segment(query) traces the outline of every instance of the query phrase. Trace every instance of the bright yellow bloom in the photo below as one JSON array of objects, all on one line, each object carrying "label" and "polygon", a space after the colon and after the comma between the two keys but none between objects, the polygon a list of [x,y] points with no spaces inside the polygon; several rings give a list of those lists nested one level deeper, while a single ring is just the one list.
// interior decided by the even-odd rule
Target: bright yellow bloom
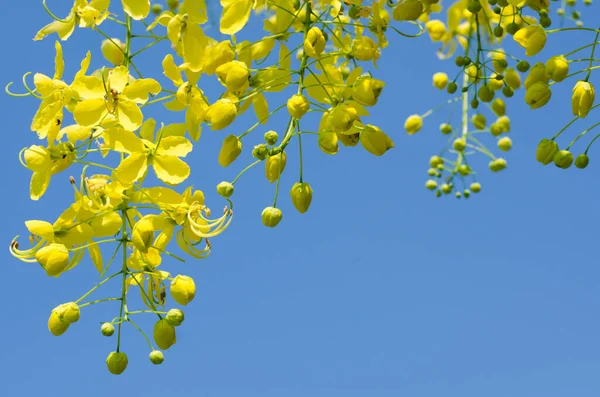
[{"label": "bright yellow bloom", "polygon": [[[155,141],[153,128],[142,128],[142,138],[137,137],[133,132],[117,127],[105,131],[103,136],[105,140],[105,147],[117,152],[130,155],[119,164],[114,173],[114,177],[124,185],[129,186],[144,177],[148,166],[151,165],[159,179],[168,185],[176,185],[181,183],[190,175],[190,167],[179,157],[186,157],[192,150],[192,144],[188,139],[182,136],[170,135],[170,133],[176,130],[165,127],[160,129]],[[155,120],[150,119],[146,122],[153,125]]]},{"label": "bright yellow bloom", "polygon": [[57,276],[66,270],[69,264],[69,253],[66,247],[61,244],[50,244],[37,251],[35,257],[38,262],[44,269],[48,276]]},{"label": "bright yellow bloom", "polygon": [[319,58],[323,52],[325,48],[326,42],[325,38],[321,30],[317,27],[312,27],[308,32],[305,39],[303,44],[304,52],[307,56],[314,58]]},{"label": "bright yellow bloom", "polygon": [[443,41],[447,34],[446,25],[442,21],[438,20],[431,20],[426,23],[425,27],[429,34],[432,41],[434,42]]},{"label": "bright yellow bloom", "polygon": [[176,302],[184,306],[191,302],[195,296],[195,292],[196,290],[194,280],[190,277],[181,275],[177,275],[171,282],[170,290],[170,294]]},{"label": "bright yellow bloom", "polygon": [[572,111],[574,115],[583,118],[587,116],[594,103],[595,97],[595,91],[593,86],[590,82],[579,80],[575,85],[573,89],[572,102]]},{"label": "bright yellow bloom", "polygon": [[232,35],[237,33],[245,26],[249,19],[253,1],[249,0],[220,0],[221,5],[223,8],[220,21],[220,30],[222,34],[227,34]]},{"label": "bright yellow bloom", "polygon": [[147,17],[150,11],[150,0],[122,0],[122,5],[125,12],[135,20],[141,20]]},{"label": "bright yellow bloom", "polygon": [[422,127],[423,123],[422,118],[418,115],[415,114],[408,117],[405,122],[404,127],[407,133],[410,135],[417,133]]},{"label": "bright yellow bloom", "polygon": [[270,183],[277,181],[284,170],[286,166],[287,161],[285,151],[268,157],[265,163],[265,169],[266,177]]},{"label": "bright yellow bloom", "polygon": [[101,47],[101,51],[106,60],[110,62],[115,65],[121,65],[125,58],[125,44],[115,37],[111,39],[105,39],[102,43]]},{"label": "bright yellow bloom", "polygon": [[421,2],[417,0],[407,0],[402,2],[395,7],[392,15],[395,20],[402,21],[416,21],[420,17],[423,12],[423,6]]},{"label": "bright yellow bloom", "polygon": [[539,25],[531,25],[523,28],[518,31],[514,34],[513,39],[521,46],[526,49],[526,56],[533,56],[540,52],[544,48],[546,41],[547,37],[545,29]]},{"label": "bright yellow bloom", "polygon": [[364,36],[359,36],[352,41],[352,47],[351,54],[356,60],[363,61],[368,61],[372,60],[375,65],[380,56],[380,50],[376,43],[370,37]]},{"label": "bright yellow bloom", "polygon": [[206,119],[210,124],[212,130],[220,130],[225,128],[231,124],[235,119],[237,117],[238,111],[236,104],[229,98],[223,98],[218,100],[209,107],[206,115]]},{"label": "bright yellow bloom", "polygon": [[434,74],[432,79],[433,81],[433,86],[438,89],[443,90],[446,86],[448,82],[448,77],[447,73],[439,72]]},{"label": "bright yellow bloom", "polygon": [[559,82],[563,81],[567,77],[569,70],[569,65],[566,58],[562,55],[558,56],[553,56],[547,61],[545,65],[547,73],[553,81]]},{"label": "bright yellow bloom", "polygon": [[153,215],[149,215],[142,218],[137,222],[135,224],[132,231],[132,238],[131,236],[132,243],[136,249],[143,253],[147,253],[149,248],[153,245],[154,239],[154,230],[152,222],[153,221],[149,218]]},{"label": "bright yellow bloom", "polygon": [[341,134],[338,135],[335,131],[319,131],[318,140],[318,146],[324,153],[332,155],[337,153],[339,149],[338,141],[340,136],[344,136]]},{"label": "bright yellow bloom", "polygon": [[547,83],[542,82],[538,81],[533,84],[525,93],[525,102],[529,105],[531,109],[536,109],[541,107],[548,103],[551,97],[552,92],[550,88]]},{"label": "bright yellow bloom", "polygon": [[550,81],[550,77],[544,64],[540,62],[538,62],[531,68],[527,77],[525,80],[524,86],[527,91],[534,83],[538,82],[542,82],[546,84]]},{"label": "bright yellow bloom", "polygon": [[358,79],[352,86],[352,99],[360,104],[364,106],[372,106],[376,105],[379,97],[385,85],[383,81],[379,80],[366,76],[365,76]]},{"label": "bright yellow bloom", "polygon": [[61,320],[58,314],[53,310],[50,315],[48,321],[48,330],[55,336],[59,336],[63,334],[67,330],[70,325],[70,323]]},{"label": "bright yellow bloom", "polygon": [[360,134],[360,141],[363,147],[369,152],[377,156],[381,156],[390,149],[394,147],[394,143],[382,130],[375,126],[369,124],[364,127],[364,130]]},{"label": "bright yellow bloom", "polygon": [[101,24],[107,17],[109,13],[108,8],[110,0],[75,0],[72,9],[67,17],[60,21],[54,21],[41,29],[34,38],[34,40],[40,40],[52,33],[57,33],[61,40],[67,40],[73,32],[76,25],[83,27],[93,27]]},{"label": "bright yellow bloom", "polygon": [[510,87],[514,90],[519,89],[521,86],[521,80],[519,72],[512,68],[507,68],[504,74],[504,80],[508,85]]},{"label": "bright yellow bloom", "polygon": [[143,120],[143,115],[138,105],[147,103],[149,94],[158,94],[161,90],[159,83],[153,79],[138,79],[129,84],[129,70],[122,65],[110,71],[106,80],[106,85],[100,78],[93,76],[77,76],[72,87],[85,99],[76,106],[73,114],[76,122],[82,126],[98,126],[107,116],[112,115],[124,129],[132,131],[140,127]]},{"label": "bright yellow bloom", "polygon": [[242,151],[242,144],[241,140],[234,135],[228,135],[224,140],[221,148],[219,154],[218,160],[219,164],[223,167],[227,167],[236,160],[239,155]]},{"label": "bright yellow bloom", "polygon": [[245,91],[249,85],[249,78],[250,74],[248,68],[245,63],[237,61],[231,61],[220,66],[216,70],[216,74],[220,82],[229,90],[234,92]]},{"label": "bright yellow bloom", "polygon": [[297,119],[301,119],[308,111],[310,107],[309,103],[305,96],[300,94],[294,94],[287,102],[287,107],[289,114],[293,117]]}]

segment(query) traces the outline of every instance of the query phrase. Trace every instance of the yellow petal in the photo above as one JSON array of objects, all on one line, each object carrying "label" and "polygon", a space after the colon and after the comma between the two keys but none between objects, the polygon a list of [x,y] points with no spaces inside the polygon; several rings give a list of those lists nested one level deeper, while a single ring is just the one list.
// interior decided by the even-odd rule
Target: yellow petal
[{"label": "yellow petal", "polygon": [[81,97],[86,99],[99,98],[103,99],[106,93],[102,80],[97,77],[93,76],[86,76],[82,74],[77,76],[76,76],[74,81],[71,87]]},{"label": "yellow petal", "polygon": [[54,236],[54,229],[52,225],[48,222],[37,220],[32,220],[24,222],[29,232],[33,235],[40,236],[45,240],[52,241]]},{"label": "yellow petal", "polygon": [[109,72],[108,79],[108,83],[109,89],[115,90],[119,93],[123,92],[129,80],[129,73],[128,69],[124,66],[118,66]]},{"label": "yellow petal", "polygon": [[184,157],[192,151],[193,147],[192,143],[186,138],[182,136],[168,136],[162,138],[159,146],[156,152],[161,155],[170,155],[180,157]]},{"label": "yellow petal", "polygon": [[50,98],[43,101],[42,102],[32,121],[31,130],[38,132],[38,136],[41,138],[45,138],[50,127],[56,124],[57,118],[62,110],[62,103],[53,97]]},{"label": "yellow petal", "polygon": [[268,122],[268,118],[269,112],[268,103],[266,99],[262,93],[255,96],[252,101],[254,108],[255,113],[260,123],[265,124]]},{"label": "yellow petal", "polygon": [[73,115],[76,122],[82,126],[94,126],[98,125],[103,117],[108,113],[104,98],[93,98],[91,99],[87,99],[79,103],[75,108]]},{"label": "yellow petal", "polygon": [[223,8],[220,23],[220,30],[222,34],[226,34],[233,35],[240,31],[244,27],[248,21],[250,14],[252,2],[249,0],[221,0],[221,5]]},{"label": "yellow petal", "polygon": [[183,6],[188,14],[189,20],[195,23],[202,24],[206,23],[208,19],[206,13],[206,7],[205,0],[183,0]]},{"label": "yellow petal", "polygon": [[171,136],[183,137],[184,136],[186,131],[186,127],[184,123],[176,123],[178,124],[174,124],[168,125],[163,128],[162,135],[163,138]]},{"label": "yellow petal", "polygon": [[158,178],[165,183],[169,185],[176,185],[182,183],[190,175],[190,167],[183,161],[176,156],[166,155],[157,155],[154,157],[153,166],[154,170]]},{"label": "yellow petal", "polygon": [[138,153],[133,153],[123,160],[117,168],[114,173],[115,178],[127,186],[129,186],[144,176],[147,169],[147,158],[146,154],[137,152]]},{"label": "yellow petal", "polygon": [[154,132],[156,128],[156,121],[152,118],[148,118],[142,125],[140,129],[140,135],[142,139],[145,139],[151,142],[155,141],[154,140]]},{"label": "yellow petal", "polygon": [[30,198],[33,200],[37,200],[43,196],[50,182],[51,174],[49,170],[45,172],[33,172],[30,183]]},{"label": "yellow petal", "polygon": [[125,98],[119,99],[118,114],[118,119],[120,124],[127,130],[133,131],[140,127],[143,121],[143,115],[140,109],[136,103]]},{"label": "yellow petal", "polygon": [[122,0],[123,10],[135,20],[141,20],[145,18],[149,14],[150,10],[150,0]]},{"label": "yellow petal", "polygon": [[81,126],[77,124],[73,124],[64,128],[60,130],[58,137],[60,140],[65,134],[69,141],[73,143],[77,141],[84,141],[92,136],[91,127],[87,126]]},{"label": "yellow petal", "polygon": [[74,17],[70,17],[67,22],[63,22],[55,21],[45,26],[38,32],[34,38],[34,40],[41,40],[48,35],[53,33],[57,33],[60,39],[64,41],[68,39],[74,31],[75,25],[75,21]]},{"label": "yellow petal", "polygon": [[175,62],[172,54],[168,54],[162,61],[163,70],[164,70],[163,74],[173,82],[176,87],[182,86],[183,82],[181,73]]},{"label": "yellow petal", "polygon": [[202,67],[204,47],[205,49],[207,42],[205,34],[198,24],[191,23],[186,24],[186,30],[182,38],[183,52],[183,57],[186,65],[191,71],[196,72],[200,71]]},{"label": "yellow petal", "polygon": [[161,90],[161,86],[157,81],[153,79],[148,78],[146,79],[140,79],[136,80],[132,83],[124,88],[122,92],[122,95],[139,104],[143,104],[147,102],[149,94],[157,95]]},{"label": "yellow petal", "polygon": [[122,153],[128,153],[142,152],[145,147],[141,139],[132,132],[119,127],[109,129],[104,132],[103,137],[105,141],[105,145],[112,150]]},{"label": "yellow petal", "polygon": [[102,272],[103,266],[103,260],[101,251],[98,245],[96,244],[97,245],[92,245],[88,246],[88,250],[90,255],[90,257],[94,266],[98,272]]},{"label": "yellow petal", "polygon": [[55,70],[54,79],[60,80],[62,78],[64,71],[64,64],[62,47],[59,41],[56,41],[55,44],[56,55],[55,58]]},{"label": "yellow petal", "polygon": [[40,95],[44,97],[48,97],[55,90],[54,81],[49,77],[45,75],[37,72],[34,76],[34,83],[35,89]]},{"label": "yellow petal", "polygon": [[118,212],[113,211],[103,215],[95,217],[90,223],[94,233],[93,236],[98,238],[112,236],[118,232],[122,225],[122,221],[121,217]]}]

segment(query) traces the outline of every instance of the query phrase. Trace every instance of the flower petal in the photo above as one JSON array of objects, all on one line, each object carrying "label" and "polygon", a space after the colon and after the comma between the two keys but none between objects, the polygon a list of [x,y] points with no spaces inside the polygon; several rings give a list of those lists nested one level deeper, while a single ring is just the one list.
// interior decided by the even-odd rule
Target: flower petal
[{"label": "flower petal", "polygon": [[90,98],[92,99],[87,99],[79,103],[75,108],[73,114],[75,121],[82,126],[95,126],[99,124],[102,119],[108,112],[104,98]]},{"label": "flower petal", "polygon": [[115,90],[119,93],[123,92],[129,80],[129,70],[124,66],[118,66],[109,72],[108,79],[108,85],[109,89]]},{"label": "flower petal", "polygon": [[43,196],[50,182],[51,174],[49,170],[44,172],[33,172],[30,183],[30,198],[33,200],[37,200]]},{"label": "flower petal", "polygon": [[184,157],[192,151],[193,147],[192,143],[186,138],[182,136],[169,136],[161,138],[157,153],[160,155],[170,155],[180,157]]},{"label": "flower petal", "polygon": [[139,79],[127,86],[122,90],[122,95],[139,104],[143,104],[148,101],[148,97],[150,93],[154,95],[158,94],[161,90],[161,86],[157,81],[153,79],[148,78],[146,79]]},{"label": "flower petal", "polygon": [[122,0],[123,10],[135,20],[141,20],[145,18],[149,14],[150,10],[150,0]]},{"label": "flower petal", "polygon": [[131,154],[130,153],[142,152],[144,149],[144,145],[141,139],[132,132],[119,127],[115,127],[104,131],[103,136],[105,142],[105,146],[116,152]]},{"label": "flower petal", "polygon": [[220,30],[222,34],[226,34],[233,35],[240,31],[246,24],[250,16],[252,2],[249,0],[221,0],[220,3],[223,8],[220,23]]},{"label": "flower petal", "polygon": [[182,183],[190,174],[190,167],[183,161],[176,156],[166,155],[159,155],[154,156],[153,166],[155,173],[160,180],[169,185],[176,185]]},{"label": "flower petal", "polygon": [[147,168],[147,157],[145,153],[136,152],[138,153],[133,153],[123,160],[114,172],[114,177],[125,185],[130,186],[145,175]]},{"label": "flower petal", "polygon": [[183,84],[182,75],[181,77],[181,72],[175,63],[174,59],[172,54],[168,54],[162,61],[163,70],[164,70],[163,74],[172,81],[175,86],[178,87]]},{"label": "flower petal", "polygon": [[143,115],[140,109],[135,102],[123,98],[119,100],[118,115],[119,123],[127,130],[133,131],[140,127],[143,121]]}]

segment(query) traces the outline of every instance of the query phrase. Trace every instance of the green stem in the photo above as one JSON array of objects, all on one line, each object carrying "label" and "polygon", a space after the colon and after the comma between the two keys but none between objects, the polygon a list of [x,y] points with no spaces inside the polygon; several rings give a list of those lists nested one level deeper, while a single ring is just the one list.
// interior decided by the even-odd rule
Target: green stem
[{"label": "green stem", "polygon": [[102,285],[104,284],[113,278],[121,274],[122,272],[120,271],[108,277],[100,282],[81,297],[74,303],[78,303],[87,297],[91,294]]},{"label": "green stem", "polygon": [[261,160],[256,160],[256,161],[252,163],[241,171],[232,182],[232,185],[235,184],[238,179],[247,171],[253,167],[257,164],[263,161]]}]

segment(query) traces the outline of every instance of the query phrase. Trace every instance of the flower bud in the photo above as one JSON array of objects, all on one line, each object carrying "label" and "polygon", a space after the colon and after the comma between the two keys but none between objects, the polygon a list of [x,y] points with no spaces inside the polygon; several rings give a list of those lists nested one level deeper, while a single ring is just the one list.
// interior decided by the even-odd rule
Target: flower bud
[{"label": "flower bud", "polygon": [[153,4],[151,8],[151,10],[154,15],[160,15],[163,9],[161,4]]},{"label": "flower bud", "polygon": [[573,161],[573,155],[567,150],[558,150],[555,154],[553,158],[553,161],[556,166],[563,169],[567,169],[568,168],[572,165]]},{"label": "flower bud", "polygon": [[176,343],[176,334],[175,327],[168,322],[164,317],[156,322],[154,326],[154,330],[153,334],[156,345],[162,350],[166,350]]},{"label": "flower bud", "polygon": [[106,60],[111,63],[115,65],[120,65],[124,62],[125,58],[125,44],[118,39],[112,38],[111,40],[107,39],[102,41],[101,51]]},{"label": "flower bud", "polygon": [[429,164],[432,168],[437,168],[440,164],[443,165],[444,163],[444,161],[442,157],[435,155],[430,157]]},{"label": "flower bud", "polygon": [[312,189],[308,183],[298,182],[292,186],[290,191],[291,199],[294,206],[300,213],[305,213],[309,209],[312,199]]},{"label": "flower bud", "polygon": [[344,132],[350,129],[353,125],[355,121],[359,119],[358,110],[353,106],[345,104],[340,104],[333,109],[330,114],[329,119],[331,125],[335,131],[340,132]]},{"label": "flower bud", "polygon": [[502,90],[503,95],[507,98],[513,97],[514,93],[513,89],[509,86],[504,86]]},{"label": "flower bud", "polygon": [[255,146],[254,147],[252,153],[253,157],[259,160],[264,160],[268,155],[268,149],[264,144],[260,144]]},{"label": "flower bud", "polygon": [[438,20],[429,20],[425,26],[428,33],[430,37],[433,42],[443,41],[443,40],[447,33],[447,30],[445,25],[442,21]]},{"label": "flower bud", "polygon": [[536,160],[542,164],[546,165],[553,161],[554,156],[559,150],[557,143],[552,140],[543,139],[538,145],[536,152]]},{"label": "flower bud", "polygon": [[78,305],[74,302],[68,302],[70,303],[65,303],[58,306],[52,310],[57,314],[60,321],[65,322],[69,324],[74,323],[78,321],[80,317],[80,310]]},{"label": "flower bud", "polygon": [[529,105],[531,109],[536,109],[541,107],[548,103],[551,97],[552,93],[548,84],[541,82],[536,82],[526,91],[525,96],[525,102]]},{"label": "flower bud", "polygon": [[184,320],[184,313],[179,309],[170,309],[165,317],[166,320],[170,325],[175,326],[180,326]]},{"label": "flower bud", "polygon": [[500,139],[499,139],[497,144],[499,149],[502,151],[509,151],[512,147],[512,140],[508,137],[504,137]]},{"label": "flower bud", "polygon": [[274,145],[277,143],[278,139],[278,133],[272,130],[270,131],[269,131],[264,134],[264,138],[265,142],[269,145]]},{"label": "flower bud", "polygon": [[551,57],[545,64],[546,70],[551,79],[557,82],[561,82],[567,77],[569,70],[569,65],[566,58],[563,55]]},{"label": "flower bud", "polygon": [[158,365],[164,362],[164,357],[163,353],[159,350],[154,350],[149,354],[149,358],[151,362],[155,365]]},{"label": "flower bud", "polygon": [[231,100],[227,98],[223,98],[218,100],[209,107],[206,113],[206,119],[210,124],[212,130],[220,130],[225,128],[233,122],[237,116],[237,108],[235,103]]},{"label": "flower bud", "polygon": [[433,81],[433,85],[434,87],[440,89],[438,90],[442,90],[447,87],[446,86],[448,83],[448,77],[447,73],[439,72],[434,74],[432,79]]},{"label": "flower bud", "polygon": [[498,172],[506,168],[507,164],[505,159],[500,158],[496,158],[498,159],[493,160],[489,163],[489,167],[491,171],[496,172]]},{"label": "flower bud", "polygon": [[266,207],[262,212],[261,216],[263,225],[270,227],[274,227],[278,225],[282,218],[282,212],[280,209],[273,207]]},{"label": "flower bud", "polygon": [[70,323],[61,320],[58,313],[53,310],[49,316],[48,325],[48,330],[55,336],[59,336],[63,334],[69,327]]},{"label": "flower bud", "polygon": [[506,107],[504,101],[500,98],[496,98],[492,103],[491,108],[492,106],[492,111],[498,116],[504,116],[506,111]]},{"label": "flower bud", "polygon": [[509,116],[500,116],[496,121],[496,122],[501,128],[503,133],[504,132],[509,132],[511,128]]},{"label": "flower bud", "polygon": [[452,127],[450,124],[444,123],[440,125],[440,130],[443,134],[447,135],[451,133],[452,133]]},{"label": "flower bud", "polygon": [[531,69],[528,75],[525,80],[524,84],[524,88],[527,90],[532,87],[534,83],[538,82],[549,83],[550,76],[547,72],[546,66],[540,62],[537,62]]},{"label": "flower bud", "polygon": [[481,190],[481,185],[479,183],[475,182],[472,182],[470,186],[470,190],[475,193],[479,193]]},{"label": "flower bud", "polygon": [[508,85],[508,86],[514,90],[519,89],[521,85],[521,79],[520,75],[516,70],[512,68],[508,68],[504,73],[504,80]]},{"label": "flower bud", "polygon": [[486,103],[491,102],[494,98],[495,94],[493,90],[491,89],[489,85],[485,84],[484,84],[482,85],[481,85],[478,91],[478,97],[481,101]]},{"label": "flower bud", "polygon": [[451,94],[455,93],[458,87],[456,83],[454,82],[450,82],[447,87],[447,91],[450,95]]},{"label": "flower bud", "polygon": [[359,78],[353,85],[352,88],[352,98],[357,102],[362,105],[367,106],[373,106],[376,104],[385,84],[382,80],[378,80],[367,76]]},{"label": "flower bud", "polygon": [[465,198],[469,198],[471,193],[469,189],[465,189],[463,193],[463,194]]},{"label": "flower bud", "polygon": [[[327,131],[320,131],[318,135],[318,145],[321,150],[327,154],[333,155],[337,153],[339,149],[338,140],[339,140],[338,136],[335,132]],[[341,137],[346,135],[340,134]]]},{"label": "flower bud", "polygon": [[590,110],[593,105],[595,98],[595,93],[593,85],[591,83],[581,80],[576,83],[573,89],[572,102],[572,111],[574,115],[583,118],[587,116]]},{"label": "flower bud", "polygon": [[398,4],[394,9],[392,16],[394,20],[401,21],[416,21],[420,17],[423,12],[423,5],[420,1],[416,0],[407,0]]},{"label": "flower bud", "polygon": [[105,336],[109,337],[113,335],[115,330],[115,329],[112,323],[110,323],[106,322],[102,324],[101,329],[101,333]]},{"label": "flower bud", "polygon": [[167,5],[171,10],[175,10],[179,5],[179,0],[167,0]]},{"label": "flower bud", "polygon": [[466,148],[466,140],[463,138],[456,138],[453,143],[453,147],[456,151],[461,152]]},{"label": "flower bud", "polygon": [[445,183],[444,185],[443,183],[440,189],[444,194],[448,194],[451,193],[453,187],[452,186],[452,185]]},{"label": "flower bud", "polygon": [[465,176],[470,174],[471,172],[471,170],[469,166],[465,164],[461,164],[458,168],[458,171],[461,176]]},{"label": "flower bud", "polygon": [[152,247],[154,240],[154,228],[151,219],[147,217],[143,217],[134,225],[131,238],[134,246],[138,250],[143,253],[147,253],[149,248]]},{"label": "flower bud", "polygon": [[304,41],[303,45],[304,53],[309,57],[315,58],[319,58],[325,49],[326,41],[322,31],[317,27],[312,27],[308,32]]},{"label": "flower bud", "polygon": [[480,113],[473,115],[472,120],[473,125],[478,129],[482,130],[486,128],[487,122],[487,121],[484,115]]},{"label": "flower bud", "polygon": [[35,257],[38,262],[45,270],[48,276],[57,276],[63,272],[67,267],[69,263],[69,253],[67,249],[64,245],[52,243],[42,248],[36,252]]},{"label": "flower bud", "polygon": [[535,55],[541,51],[544,47],[546,42],[547,37],[545,29],[541,26],[537,25],[530,25],[521,29],[513,35],[513,39],[520,45],[526,49],[526,56],[530,57]]},{"label": "flower bud", "polygon": [[185,306],[192,301],[195,296],[196,289],[194,281],[191,277],[182,275],[177,275],[171,282],[170,289],[170,293],[173,299],[178,303]]},{"label": "flower bud", "polygon": [[494,136],[498,136],[502,134],[504,132],[501,126],[496,122],[497,123],[492,123],[490,126],[490,133]]},{"label": "flower bud", "polygon": [[281,153],[273,155],[267,158],[265,165],[266,176],[270,183],[277,181],[284,170],[286,165],[286,152],[281,152]]},{"label": "flower bud", "polygon": [[226,167],[235,161],[242,151],[242,143],[240,139],[236,136],[232,134],[227,136],[224,140],[221,147],[219,154],[218,161],[222,167]]},{"label": "flower bud", "polygon": [[234,185],[228,182],[224,181],[217,185],[217,193],[221,196],[225,198],[229,198],[234,192]]},{"label": "flower bud", "polygon": [[360,141],[363,147],[369,152],[377,156],[381,156],[390,149],[394,148],[394,144],[392,140],[379,128],[370,124],[365,126],[364,130],[360,134]]},{"label": "flower bud", "polygon": [[580,169],[583,169],[587,167],[589,163],[589,157],[584,153],[579,155],[575,158],[575,166]]},{"label": "flower bud", "polygon": [[407,133],[410,135],[417,133],[422,127],[423,123],[421,116],[415,114],[408,117],[405,122],[404,127]]},{"label": "flower bud", "polygon": [[380,56],[380,52],[379,48],[374,40],[369,37],[365,36],[359,36],[352,41],[352,45],[351,54],[356,60],[363,61],[369,61],[371,60],[376,61]]},{"label": "flower bud", "polygon": [[431,180],[426,181],[425,186],[427,189],[431,190],[435,190],[437,187],[437,182],[435,180],[429,179]]},{"label": "flower bud", "polygon": [[310,106],[308,101],[304,95],[298,94],[294,94],[287,102],[287,107],[289,114],[293,117],[297,119],[301,119],[308,111]]},{"label": "flower bud", "polygon": [[217,67],[215,72],[221,84],[231,91],[242,91],[249,87],[249,79],[250,73],[247,66],[244,62],[236,61],[234,60],[221,65]]},{"label": "flower bud", "polygon": [[126,354],[121,352],[111,352],[108,356],[106,360],[106,364],[109,372],[115,375],[119,375],[124,372],[128,364],[128,359]]},{"label": "flower bud", "polygon": [[522,73],[524,73],[528,71],[530,67],[530,65],[527,61],[523,60],[522,60],[517,63],[517,70]]}]

